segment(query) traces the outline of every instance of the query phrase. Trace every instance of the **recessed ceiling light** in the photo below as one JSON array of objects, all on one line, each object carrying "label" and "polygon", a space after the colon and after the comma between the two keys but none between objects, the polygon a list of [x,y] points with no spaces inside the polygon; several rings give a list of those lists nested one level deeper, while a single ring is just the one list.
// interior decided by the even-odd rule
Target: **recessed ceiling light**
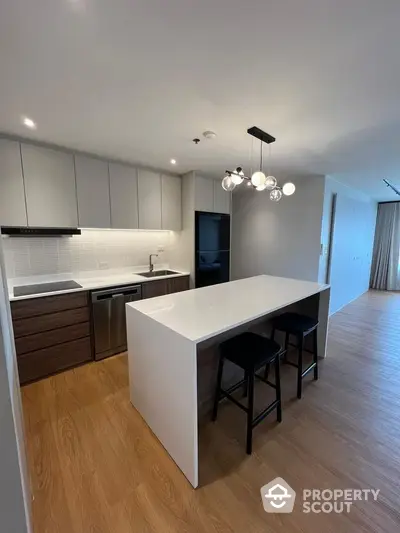
[{"label": "recessed ceiling light", "polygon": [[178,162],[174,159],[171,159],[170,162],[173,166],[174,165]]},{"label": "recessed ceiling light", "polygon": [[27,128],[32,129],[36,129],[37,127],[36,123],[31,119],[28,117],[23,117],[23,123]]}]

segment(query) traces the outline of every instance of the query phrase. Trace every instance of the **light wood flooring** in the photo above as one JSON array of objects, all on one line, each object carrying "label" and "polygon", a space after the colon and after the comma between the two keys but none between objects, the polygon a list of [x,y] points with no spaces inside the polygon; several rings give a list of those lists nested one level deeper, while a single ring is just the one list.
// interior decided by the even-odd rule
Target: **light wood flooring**
[{"label": "light wood flooring", "polygon": [[[371,532],[394,533],[400,531],[400,294],[369,292],[331,318],[328,345],[328,358],[321,363],[320,381],[306,384],[302,401],[295,400],[295,368],[283,367],[284,408],[282,424],[276,425],[273,415],[254,430],[254,453],[250,458],[244,453],[245,414],[231,404],[221,404],[218,422],[206,424],[201,430],[201,453],[202,487],[194,491],[129,402],[127,360],[125,355],[82,367],[22,388],[29,461],[32,481],[34,533],[113,533],[180,532],[229,533],[277,532],[338,533]],[[381,488],[378,502],[355,502],[349,514],[303,514],[299,496],[292,514],[266,514],[261,504],[260,487],[278,476],[283,477],[300,494],[303,488]]]}]

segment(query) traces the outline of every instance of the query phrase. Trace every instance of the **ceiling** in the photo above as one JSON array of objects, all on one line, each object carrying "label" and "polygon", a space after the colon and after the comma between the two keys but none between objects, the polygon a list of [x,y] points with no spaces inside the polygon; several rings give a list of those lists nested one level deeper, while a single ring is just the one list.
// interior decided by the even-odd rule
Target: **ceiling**
[{"label": "ceiling", "polygon": [[[400,34],[398,28],[400,1],[393,0],[189,0],[2,0],[0,22],[0,130],[114,158],[171,169],[170,159],[175,158],[178,163],[174,169],[181,173],[194,169],[216,177],[239,164],[248,167],[251,142],[245,131],[255,124],[277,137],[272,149],[272,170],[279,180],[280,172],[329,174],[380,200],[397,198],[381,181],[384,176],[400,188]],[[194,145],[192,139],[211,129],[217,133],[217,138]],[[37,131],[32,131],[21,125],[21,116],[28,116],[37,122]]]}]

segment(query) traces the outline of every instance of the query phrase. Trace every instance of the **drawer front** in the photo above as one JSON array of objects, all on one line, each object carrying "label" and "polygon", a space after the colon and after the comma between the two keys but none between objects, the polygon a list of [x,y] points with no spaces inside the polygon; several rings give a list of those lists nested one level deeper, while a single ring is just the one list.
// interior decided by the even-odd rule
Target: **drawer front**
[{"label": "drawer front", "polygon": [[89,307],[81,307],[81,308],[44,315],[21,319],[13,321],[14,335],[16,339],[23,336],[37,334],[41,332],[48,331],[58,328],[89,321]]},{"label": "drawer front", "polygon": [[39,333],[20,337],[15,339],[16,351],[18,356],[34,351],[64,343],[70,341],[90,336],[90,322],[85,322],[49,331]]},{"label": "drawer front", "polygon": [[59,345],[28,353],[18,358],[18,363],[20,382],[22,384],[30,382],[88,361],[92,359],[90,337],[80,339]]},{"label": "drawer front", "polygon": [[16,301],[11,302],[12,316],[14,320],[48,314],[88,306],[88,291],[83,291],[69,294],[34,298]]}]

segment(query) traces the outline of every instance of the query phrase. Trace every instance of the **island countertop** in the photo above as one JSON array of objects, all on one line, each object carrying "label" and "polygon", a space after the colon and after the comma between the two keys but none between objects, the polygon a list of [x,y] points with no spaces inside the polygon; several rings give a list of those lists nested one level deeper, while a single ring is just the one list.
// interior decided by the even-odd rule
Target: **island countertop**
[{"label": "island countertop", "polygon": [[328,285],[311,282],[265,275],[254,277],[173,294],[126,304],[193,342],[198,343],[296,302],[318,293],[330,287]]}]

